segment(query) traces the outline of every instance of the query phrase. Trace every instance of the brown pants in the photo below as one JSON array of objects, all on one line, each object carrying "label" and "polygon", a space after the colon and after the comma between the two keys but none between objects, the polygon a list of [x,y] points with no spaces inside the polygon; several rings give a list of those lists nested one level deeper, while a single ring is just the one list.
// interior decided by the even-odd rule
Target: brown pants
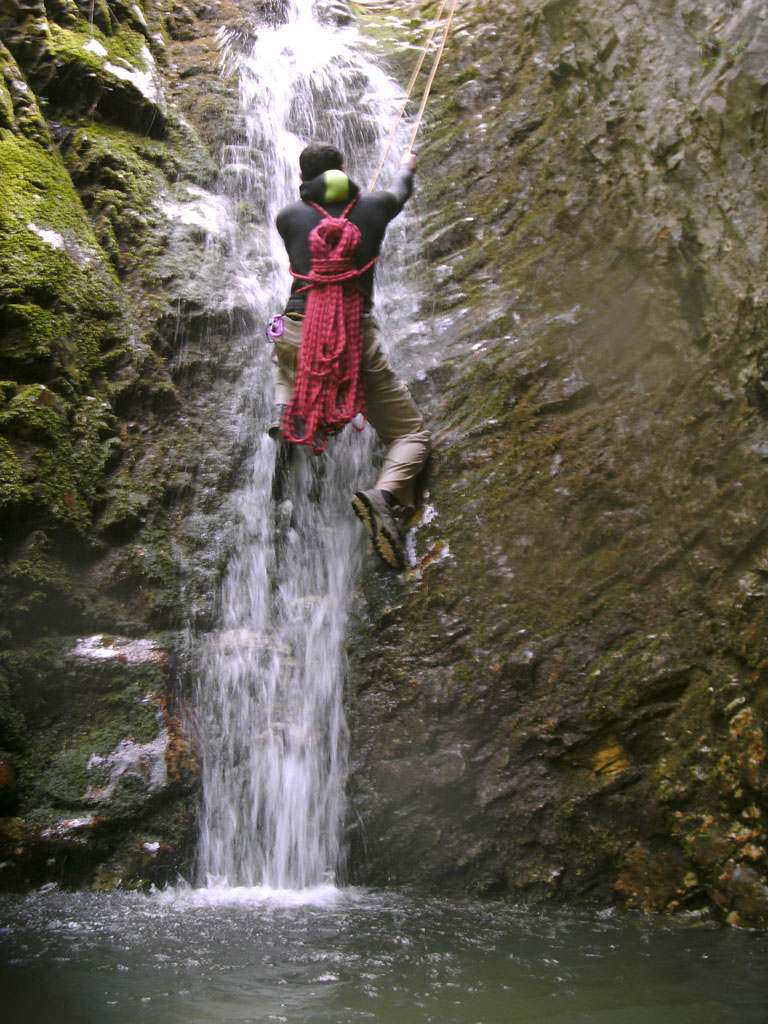
[{"label": "brown pants", "polygon": [[[431,437],[407,387],[394,373],[381,348],[379,330],[372,317],[363,317],[363,345],[361,372],[366,404],[366,417],[386,448],[384,462],[375,488],[390,492],[402,506],[411,507],[415,505],[413,482],[426,461],[431,445]],[[275,341],[272,360],[275,365],[275,403],[287,405],[290,401],[304,321],[287,317],[283,321],[283,335]]]}]

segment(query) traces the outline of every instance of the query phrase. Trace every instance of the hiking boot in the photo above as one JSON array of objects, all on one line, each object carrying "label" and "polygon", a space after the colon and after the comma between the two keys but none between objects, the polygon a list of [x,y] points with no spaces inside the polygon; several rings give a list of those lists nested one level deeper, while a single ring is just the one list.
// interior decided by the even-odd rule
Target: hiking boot
[{"label": "hiking boot", "polygon": [[287,405],[283,404],[276,404],[272,406],[272,411],[267,431],[269,437],[274,440],[278,440],[282,435],[282,426]]},{"label": "hiking boot", "polygon": [[379,557],[391,568],[401,569],[407,566],[407,559],[404,543],[405,536],[407,531],[405,521],[409,511],[398,505],[389,493],[381,490],[357,491],[351,500],[353,509],[365,528]]}]

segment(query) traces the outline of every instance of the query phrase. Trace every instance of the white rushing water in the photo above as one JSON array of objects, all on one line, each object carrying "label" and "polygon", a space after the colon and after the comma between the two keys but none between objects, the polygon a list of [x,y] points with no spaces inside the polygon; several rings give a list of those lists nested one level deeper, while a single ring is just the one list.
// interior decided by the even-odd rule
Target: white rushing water
[{"label": "white rushing water", "polygon": [[[345,620],[366,544],[349,508],[349,495],[364,482],[372,482],[370,427],[362,437],[348,430],[318,459],[303,449],[292,451],[289,469],[276,458],[277,445],[266,436],[264,418],[271,399],[268,345],[256,343],[254,363],[243,375],[240,388],[262,390],[261,401],[242,400],[244,435],[258,438],[245,481],[239,487],[234,504],[237,539],[220,591],[219,628],[199,645],[197,724],[202,754],[203,799],[199,856],[200,881],[211,888],[241,887],[292,890],[334,884],[342,865],[347,733],[343,704]],[[299,152],[312,139],[330,140],[345,152],[349,174],[365,188],[401,98],[397,88],[370,60],[356,29],[334,24],[312,0],[296,0],[287,7],[276,3],[275,24],[257,26],[255,41],[247,52],[234,32],[221,37],[223,60],[240,75],[242,141],[230,147],[223,175],[235,207],[247,212],[233,227],[232,246],[239,262],[229,288],[231,306],[252,308],[262,324],[283,307],[290,285],[286,256],[273,222],[281,206],[297,197]],[[391,335],[399,326],[385,309],[382,325]],[[403,298],[404,280],[394,283]]]}]

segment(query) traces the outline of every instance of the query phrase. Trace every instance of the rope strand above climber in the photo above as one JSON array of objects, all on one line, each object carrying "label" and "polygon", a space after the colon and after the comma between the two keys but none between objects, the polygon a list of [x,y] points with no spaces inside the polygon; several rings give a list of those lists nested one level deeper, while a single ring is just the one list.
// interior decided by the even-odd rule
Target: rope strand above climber
[{"label": "rope strand above climber", "polygon": [[[447,0],[442,0],[427,37],[422,47],[406,91],[405,99],[397,115],[368,189],[369,194],[373,190],[386,160],[400,123],[414,90],[415,84],[441,19]],[[407,150],[413,151],[438,69],[447,41],[451,25],[456,9],[458,0],[452,0],[450,11],[444,25],[441,40],[435,54],[416,118],[413,124]]]}]

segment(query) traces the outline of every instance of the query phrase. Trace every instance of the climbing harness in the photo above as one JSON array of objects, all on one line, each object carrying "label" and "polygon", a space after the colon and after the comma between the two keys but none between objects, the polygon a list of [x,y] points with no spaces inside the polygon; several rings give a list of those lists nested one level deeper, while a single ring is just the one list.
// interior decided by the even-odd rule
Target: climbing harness
[{"label": "climbing harness", "polygon": [[347,218],[357,199],[357,194],[338,218],[334,218],[318,204],[310,202],[324,217],[308,235],[311,258],[310,275],[301,275],[291,269],[292,276],[309,283],[299,291],[308,291],[295,385],[283,421],[283,437],[287,442],[311,446],[315,455],[324,452],[328,437],[339,433],[346,424],[354,420],[356,429],[364,429],[365,403],[361,377],[363,291],[357,279],[375,263],[375,258],[359,269],[355,264],[354,255],[361,238],[359,229]]},{"label": "climbing harness", "polygon": [[[411,96],[428,51],[436,32],[448,0],[442,0],[427,38],[424,43],[407,88],[405,98],[395,120],[381,157],[368,188],[369,193],[373,191],[386,159]],[[458,0],[453,0],[443,28],[442,37],[434,56],[432,65],[422,97],[421,103],[410,136],[407,152],[412,151],[420,128],[434,81],[445,47]]]}]

